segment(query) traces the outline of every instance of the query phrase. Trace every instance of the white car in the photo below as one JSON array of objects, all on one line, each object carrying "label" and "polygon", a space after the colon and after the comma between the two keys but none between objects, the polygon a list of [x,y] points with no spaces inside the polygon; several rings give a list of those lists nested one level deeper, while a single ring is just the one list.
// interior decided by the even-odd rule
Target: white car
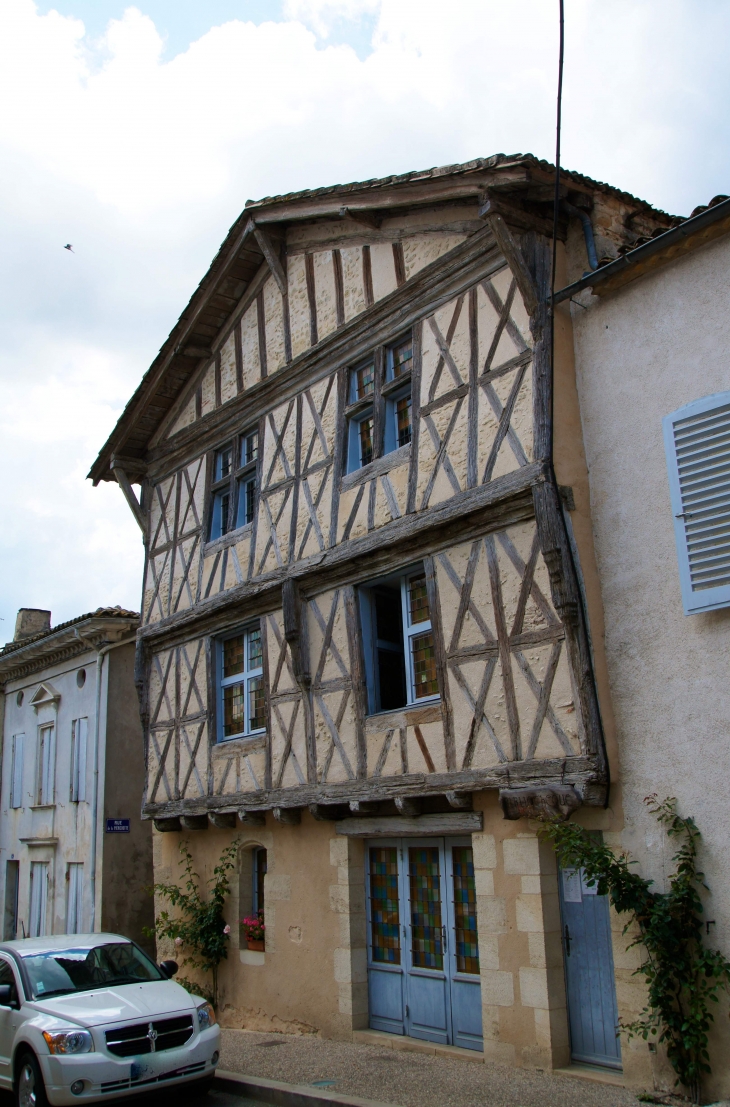
[{"label": "white car", "polygon": [[132,941],[111,933],[24,939],[0,944],[0,1087],[14,1091],[17,1107],[40,1107],[106,1100],[192,1082],[202,1090],[212,1082],[219,1056],[220,1032],[213,1007],[202,998],[193,996],[170,978],[178,969],[174,961],[157,965]]}]

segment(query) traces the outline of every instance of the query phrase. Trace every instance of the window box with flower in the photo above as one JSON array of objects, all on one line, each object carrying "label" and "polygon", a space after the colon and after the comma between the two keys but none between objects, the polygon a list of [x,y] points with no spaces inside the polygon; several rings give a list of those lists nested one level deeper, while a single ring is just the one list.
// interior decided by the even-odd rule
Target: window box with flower
[{"label": "window box with flower", "polygon": [[265,947],[265,928],[263,912],[259,912],[258,914],[242,919],[241,922],[248,949],[258,951],[264,951]]}]

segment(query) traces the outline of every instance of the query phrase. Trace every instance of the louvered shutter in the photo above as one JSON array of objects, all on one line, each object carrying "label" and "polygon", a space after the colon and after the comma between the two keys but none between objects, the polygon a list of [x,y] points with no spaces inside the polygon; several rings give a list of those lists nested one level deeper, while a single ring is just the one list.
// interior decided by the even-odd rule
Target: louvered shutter
[{"label": "louvered shutter", "polygon": [[24,748],[24,734],[14,735],[12,747],[11,803],[10,804],[11,808],[17,808],[23,805],[22,799]]},{"label": "louvered shutter", "polygon": [[693,402],[664,418],[663,425],[683,602],[686,615],[730,606],[730,392],[722,392]]}]

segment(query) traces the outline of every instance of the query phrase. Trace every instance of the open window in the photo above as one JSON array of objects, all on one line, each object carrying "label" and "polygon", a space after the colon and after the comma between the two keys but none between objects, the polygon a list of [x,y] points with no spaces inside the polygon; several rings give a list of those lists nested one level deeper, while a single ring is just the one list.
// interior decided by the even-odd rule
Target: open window
[{"label": "open window", "polygon": [[264,683],[262,642],[260,626],[258,622],[218,641],[217,650],[218,718],[218,741],[224,741],[249,736],[263,732],[266,727],[266,704]]},{"label": "open window", "polygon": [[369,713],[394,710],[439,697],[434,641],[425,574],[423,566],[417,566],[407,572],[380,578],[359,587],[359,596]]},{"label": "open window", "polygon": [[390,346],[378,347],[369,358],[349,370],[346,415],[347,423],[346,472],[354,472],[378,458],[410,443],[412,434],[411,403],[411,369],[413,353],[412,336],[408,334]]},{"label": "open window", "polygon": [[253,521],[257,500],[258,431],[254,430],[238,436],[214,453],[209,526],[209,540],[214,540]]}]

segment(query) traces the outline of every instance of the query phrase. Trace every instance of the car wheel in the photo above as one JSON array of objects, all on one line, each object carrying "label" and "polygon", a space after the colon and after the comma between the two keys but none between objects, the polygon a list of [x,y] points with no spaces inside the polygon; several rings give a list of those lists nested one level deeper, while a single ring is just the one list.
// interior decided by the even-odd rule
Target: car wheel
[{"label": "car wheel", "polygon": [[15,1099],[16,1107],[49,1107],[43,1079],[37,1059],[33,1054],[29,1053],[23,1056],[17,1071],[15,1083]]}]

